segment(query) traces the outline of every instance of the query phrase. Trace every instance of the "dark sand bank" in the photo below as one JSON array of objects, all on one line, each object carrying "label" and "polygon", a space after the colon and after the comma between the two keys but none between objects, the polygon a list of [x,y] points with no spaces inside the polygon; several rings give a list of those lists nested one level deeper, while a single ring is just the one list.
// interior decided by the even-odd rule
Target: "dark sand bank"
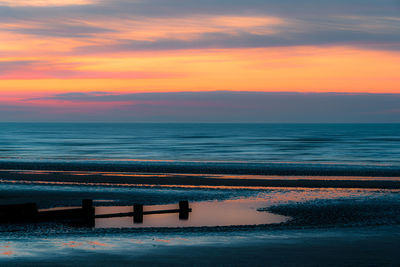
[{"label": "dark sand bank", "polygon": [[0,179],[4,182],[22,181],[31,182],[42,181],[40,182],[95,184],[126,185],[173,186],[188,187],[192,186],[217,187],[253,188],[258,187],[294,187],[317,188],[355,188],[400,189],[400,177],[345,177],[329,176],[325,177],[317,176],[302,177],[268,176],[225,175],[209,174],[183,174],[161,173],[135,173],[80,171],[60,171],[48,170],[44,171],[30,170],[23,171],[11,170],[0,170]]},{"label": "dark sand bank", "polygon": [[366,164],[343,164],[337,163],[333,164],[327,163],[295,163],[275,162],[277,163],[233,162],[198,161],[196,162],[174,161],[159,161],[151,160],[147,161],[133,160],[128,161],[118,160],[112,161],[86,160],[56,161],[58,160],[34,161],[16,161],[0,160],[0,169],[5,170],[43,170],[66,171],[88,171],[111,172],[131,172],[154,173],[172,173],[195,174],[233,174],[256,175],[262,175],[319,176],[356,176],[379,177],[400,177],[400,165]]},{"label": "dark sand bank", "polygon": [[266,211],[291,217],[291,220],[284,224],[288,226],[315,227],[333,227],[344,226],[353,227],[363,225],[400,225],[400,203],[399,199],[389,200],[383,198],[379,199],[367,199],[352,201],[344,199],[335,201],[327,200],[312,202],[289,204],[276,205],[265,209]]}]

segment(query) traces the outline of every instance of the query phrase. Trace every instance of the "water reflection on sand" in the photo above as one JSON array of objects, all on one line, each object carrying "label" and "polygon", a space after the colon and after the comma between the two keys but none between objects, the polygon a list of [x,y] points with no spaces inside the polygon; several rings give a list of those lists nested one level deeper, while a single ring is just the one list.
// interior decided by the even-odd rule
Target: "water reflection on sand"
[{"label": "water reflection on sand", "polygon": [[15,254],[15,253],[12,249],[12,247],[11,242],[7,242],[3,243],[0,243],[0,255],[7,256],[11,256]]},{"label": "water reflection on sand", "polygon": [[[190,214],[188,220],[180,220],[178,214],[166,214],[148,215],[144,216],[143,223],[134,223],[132,217],[107,218],[96,219],[95,226],[97,228],[149,227],[190,227],[213,226],[251,225],[282,223],[288,220],[288,217],[274,214],[267,212],[261,212],[256,209],[267,207],[268,203],[259,199],[235,199],[237,200],[214,201],[190,203],[190,207],[194,210]],[[122,207],[96,207],[96,214],[120,213],[133,212],[133,206],[124,206]],[[144,211],[161,210],[178,208],[174,205],[154,205],[144,207]]]}]

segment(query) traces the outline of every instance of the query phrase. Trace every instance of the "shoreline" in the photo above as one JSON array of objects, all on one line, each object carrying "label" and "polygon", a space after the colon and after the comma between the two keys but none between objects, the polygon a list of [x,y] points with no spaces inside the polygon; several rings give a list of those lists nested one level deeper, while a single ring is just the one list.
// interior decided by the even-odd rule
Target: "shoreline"
[{"label": "shoreline", "polygon": [[349,179],[345,177],[336,177],[332,179],[321,177],[299,177],[297,178],[292,176],[288,179],[284,177],[275,176],[271,177],[259,176],[252,176],[241,179],[242,176],[226,176],[222,175],[190,174],[154,173],[112,173],[77,171],[79,172],[48,171],[34,171],[0,170],[0,183],[46,183],[55,185],[59,184],[82,185],[109,185],[118,186],[181,187],[202,187],[204,188],[223,187],[235,189],[256,189],[272,187],[297,188],[350,188],[373,189],[400,189],[400,179],[390,177],[385,180],[385,178],[368,179],[361,177],[358,181],[353,177]]},{"label": "shoreline", "polygon": [[205,161],[187,162],[183,161],[125,160],[93,160],[89,159],[85,160],[43,160],[33,161],[19,160],[13,161],[1,159],[0,162],[0,170],[26,170],[79,171],[118,172],[162,173],[199,174],[219,174],[246,175],[311,176],[353,176],[376,177],[400,177],[400,165],[365,164],[321,163],[268,162],[264,163],[260,162],[209,162]]}]

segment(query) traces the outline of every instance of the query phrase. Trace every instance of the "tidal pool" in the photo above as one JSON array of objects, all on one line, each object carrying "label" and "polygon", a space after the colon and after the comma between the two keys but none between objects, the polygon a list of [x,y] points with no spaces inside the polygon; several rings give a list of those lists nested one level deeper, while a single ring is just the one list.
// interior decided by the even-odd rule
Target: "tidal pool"
[{"label": "tidal pool", "polygon": [[[191,227],[214,226],[230,226],[272,224],[285,222],[291,218],[263,211],[257,211],[261,208],[265,208],[268,204],[265,200],[255,199],[237,199],[235,200],[198,202],[190,203],[190,208],[192,209],[187,220],[181,220],[178,213],[160,214],[144,215],[143,223],[134,223],[132,216],[128,217],[104,218],[96,218],[95,223],[95,228],[120,228],[133,227],[137,228],[146,227]],[[96,207],[96,215],[119,213],[126,213],[133,212],[133,206],[105,206],[103,207]],[[160,210],[177,209],[179,205],[153,205],[151,206],[144,206],[144,212],[149,211]]]}]

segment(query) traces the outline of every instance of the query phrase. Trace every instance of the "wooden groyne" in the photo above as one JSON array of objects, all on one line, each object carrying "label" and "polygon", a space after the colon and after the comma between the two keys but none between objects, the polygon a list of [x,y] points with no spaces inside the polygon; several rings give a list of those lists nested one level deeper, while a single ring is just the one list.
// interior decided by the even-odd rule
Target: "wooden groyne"
[{"label": "wooden groyne", "polygon": [[25,222],[33,222],[37,221],[38,217],[38,209],[36,203],[25,203],[23,204],[1,205],[0,206],[0,222],[2,223]]},{"label": "wooden groyne", "polygon": [[189,218],[189,214],[192,210],[189,206],[189,201],[180,201],[178,209],[143,211],[144,204],[133,204],[133,212],[104,214],[98,215],[95,214],[95,208],[93,205],[93,200],[89,199],[83,199],[81,208],[63,208],[52,210],[40,211],[35,203],[30,203],[6,205],[0,205],[0,223],[25,223],[48,222],[55,222],[66,221],[71,222],[75,225],[90,227],[94,227],[96,218],[132,217],[134,223],[143,223],[143,217],[146,215],[160,214],[175,213],[179,213],[179,219],[186,220]]},{"label": "wooden groyne", "polygon": [[103,218],[124,217],[133,217],[135,223],[142,223],[143,221],[143,216],[145,215],[160,214],[175,213],[179,213],[179,219],[183,220],[187,220],[189,218],[189,214],[192,210],[189,206],[189,202],[187,201],[180,201],[179,204],[179,208],[177,209],[160,210],[148,211],[144,211],[143,209],[143,205],[141,204],[134,204],[133,207],[133,212],[108,214],[96,215],[95,218]]}]

